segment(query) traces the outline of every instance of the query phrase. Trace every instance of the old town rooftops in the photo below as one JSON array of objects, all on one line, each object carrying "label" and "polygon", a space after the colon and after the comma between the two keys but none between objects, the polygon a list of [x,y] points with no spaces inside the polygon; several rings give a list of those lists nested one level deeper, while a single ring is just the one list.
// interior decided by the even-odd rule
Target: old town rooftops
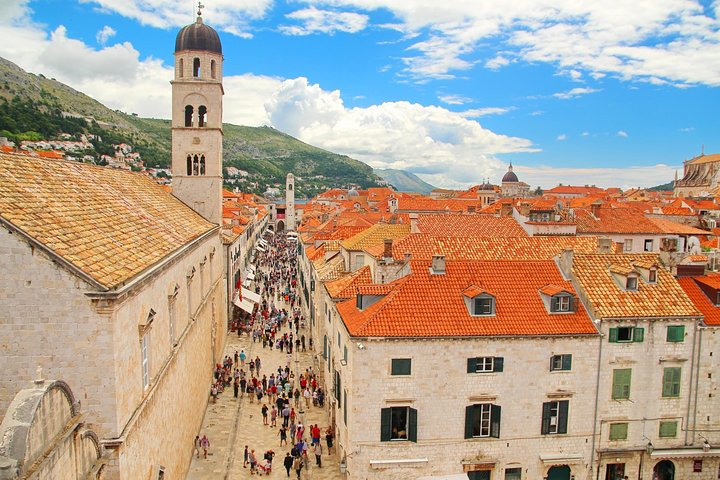
[{"label": "old town rooftops", "polygon": [[[674,277],[665,268],[657,268],[655,282],[645,276],[645,266],[658,263],[658,254],[585,254],[575,253],[572,260],[572,270],[582,292],[587,296],[595,315],[599,318],[646,318],[689,317],[700,316],[700,313],[687,296]],[[624,281],[629,275],[637,279],[630,289]]]},{"label": "old town rooftops", "polygon": [[720,275],[715,274],[695,277],[685,277],[677,279],[680,285],[697,308],[701,311],[704,316],[704,324],[711,326],[720,326],[720,299],[717,294],[720,293]]},{"label": "old town rooftops", "polygon": [[497,217],[489,215],[432,214],[419,215],[417,222],[419,232],[437,236],[480,237],[527,237],[528,235],[515,219],[509,216]]},{"label": "old town rooftops", "polygon": [[189,207],[165,191],[147,176],[130,172],[68,161],[46,160],[25,156],[0,154],[0,218],[29,236],[106,288],[110,289],[123,283],[205,233],[217,227],[203,218]]},{"label": "old town rooftops", "polygon": [[[596,335],[597,330],[580,302],[574,301],[571,312],[552,313],[539,290],[548,285],[556,285],[565,292],[574,293],[571,283],[563,279],[554,261],[509,261],[473,262],[447,261],[444,274],[432,274],[429,261],[412,262],[412,274],[384,286],[386,292],[372,292],[384,297],[360,311],[356,298],[339,303],[337,308],[351,335],[363,337],[436,337],[501,336]],[[471,315],[472,300],[468,295],[485,295],[492,300],[492,315]],[[361,287],[360,296],[367,287]]]}]

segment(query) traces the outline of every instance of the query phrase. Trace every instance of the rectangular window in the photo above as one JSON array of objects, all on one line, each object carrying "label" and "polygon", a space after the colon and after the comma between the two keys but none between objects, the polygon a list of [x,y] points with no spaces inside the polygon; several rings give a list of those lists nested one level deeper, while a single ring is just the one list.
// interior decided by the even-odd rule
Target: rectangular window
[{"label": "rectangular window", "polygon": [[612,395],[612,399],[616,400],[621,399],[630,399],[631,369],[627,369],[614,369],[613,372]]},{"label": "rectangular window", "polygon": [[150,382],[149,369],[149,331],[142,336],[141,341],[141,353],[142,375],[143,387],[146,388],[148,387]]},{"label": "rectangular window", "polygon": [[614,343],[643,342],[644,338],[644,328],[640,327],[616,327],[609,329],[609,342]]},{"label": "rectangular window", "polygon": [[466,406],[465,438],[490,437],[499,438],[500,432],[501,407],[490,403],[485,403]]},{"label": "rectangular window", "polygon": [[557,296],[552,297],[552,301],[551,312],[569,312],[571,309],[571,297],[567,295],[563,295]]},{"label": "rectangular window", "polygon": [[401,359],[391,359],[391,375],[411,375],[411,366],[412,360],[407,358]]},{"label": "rectangular window", "polygon": [[493,315],[493,299],[486,297],[482,297],[478,298],[473,298],[473,315]]},{"label": "rectangular window", "polygon": [[347,363],[348,359],[348,349],[346,344],[343,348],[343,358],[346,363]]},{"label": "rectangular window", "polygon": [[653,268],[654,269],[650,269],[648,273],[648,283],[649,283],[653,284],[657,282],[657,271]]},{"label": "rectangular window", "polygon": [[623,440],[627,439],[628,427],[628,423],[614,423],[610,424],[609,435],[609,440]]},{"label": "rectangular window", "polygon": [[544,402],[543,404],[541,434],[563,434],[567,433],[569,402],[568,400]]},{"label": "rectangular window", "polygon": [[505,471],[505,475],[504,480],[522,480],[522,468],[506,468]]},{"label": "rectangular window", "polygon": [[626,290],[630,291],[634,291],[637,290],[638,283],[638,279],[636,277],[632,276],[628,276],[626,282]]},{"label": "rectangular window", "polygon": [[170,343],[171,347],[176,346],[175,335],[175,299],[176,298],[172,297],[169,302],[168,306],[169,326],[169,331]]},{"label": "rectangular window", "polygon": [[398,441],[407,440],[417,442],[417,410],[410,407],[390,407],[381,409],[381,441]]},{"label": "rectangular window", "polygon": [[651,239],[646,239],[644,242],[644,251],[649,252],[653,251],[653,240]]},{"label": "rectangular window", "polygon": [[685,336],[684,329],[684,325],[680,325],[678,326],[668,326],[667,331],[666,342],[683,342]]},{"label": "rectangular window", "polygon": [[340,409],[341,405],[342,396],[341,387],[341,380],[340,373],[336,370],[334,373],[334,387],[335,397],[338,403],[338,406]]},{"label": "rectangular window", "polygon": [[668,367],[664,368],[663,377],[663,384],[662,397],[679,397],[681,377],[681,367]]},{"label": "rectangular window", "polygon": [[562,354],[560,355],[553,355],[551,358],[550,371],[567,371],[571,370],[572,362],[572,354]]},{"label": "rectangular window", "polygon": [[677,433],[677,421],[661,421],[659,425],[659,437],[666,438],[672,438],[676,437]]},{"label": "rectangular window", "polygon": [[473,358],[468,358],[467,363],[467,373],[479,373],[502,372],[504,367],[504,357],[475,357]]},{"label": "rectangular window", "polygon": [[623,245],[624,252],[631,252],[632,250],[633,244],[633,240],[631,239],[625,239],[624,242],[624,247]]}]

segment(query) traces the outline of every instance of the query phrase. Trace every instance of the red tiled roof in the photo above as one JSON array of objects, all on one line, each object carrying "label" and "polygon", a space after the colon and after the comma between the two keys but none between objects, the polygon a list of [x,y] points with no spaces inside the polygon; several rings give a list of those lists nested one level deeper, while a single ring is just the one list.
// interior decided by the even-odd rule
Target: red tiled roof
[{"label": "red tiled roof", "polygon": [[579,209],[575,211],[575,217],[577,224],[577,232],[594,234],[617,233],[639,234],[643,233],[650,234],[660,234],[664,233],[658,226],[647,218],[640,212],[634,209],[625,207],[609,208],[604,206],[596,209],[596,217],[588,210]]},{"label": "red tiled roof", "polygon": [[358,285],[363,285],[372,283],[371,271],[369,266],[364,266],[358,270],[335,280],[329,281],[324,284],[328,293],[331,298],[350,298],[355,294],[355,290]]},{"label": "red tiled roof", "polygon": [[[412,274],[388,285],[393,288],[385,297],[363,311],[359,311],[353,299],[338,303],[338,310],[351,335],[363,337],[456,337],[479,336],[574,335],[597,335],[596,328],[581,304],[577,301],[578,311],[565,314],[550,314],[537,290],[548,284],[560,285],[569,292],[574,292],[571,283],[563,279],[555,263],[550,261],[514,262],[457,262],[447,261],[445,274],[430,274],[428,262],[412,262]],[[471,285],[483,289],[496,298],[495,316],[470,316],[463,294]]]},{"label": "red tiled roof", "polygon": [[663,232],[668,234],[689,235],[706,235],[712,233],[688,225],[682,224],[669,220],[653,217],[649,217],[649,220],[653,223]]},{"label": "red tiled roof", "polygon": [[711,284],[714,289],[720,288],[720,277],[713,275],[714,276],[688,277],[678,278],[678,282],[682,288],[697,308],[701,311],[704,316],[704,324],[714,326],[720,326],[720,308],[713,303],[701,289],[697,282]]},{"label": "red tiled roof", "polygon": [[484,215],[437,214],[436,214],[419,215],[417,226],[419,231],[434,236],[477,237],[527,237],[528,235],[515,219],[509,216],[499,217]]}]

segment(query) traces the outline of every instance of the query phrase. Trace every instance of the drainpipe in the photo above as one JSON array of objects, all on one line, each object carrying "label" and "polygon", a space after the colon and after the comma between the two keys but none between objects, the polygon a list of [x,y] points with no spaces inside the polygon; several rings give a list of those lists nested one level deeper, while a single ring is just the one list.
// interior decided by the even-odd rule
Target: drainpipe
[{"label": "drainpipe", "polygon": [[[696,339],[697,335],[697,327],[698,321],[694,322],[693,338],[693,342],[690,372],[691,376],[689,384],[690,386],[690,391],[688,397],[686,418],[689,423],[690,411],[693,394],[692,387],[693,389],[693,375],[695,375],[695,380],[697,385],[699,375],[695,371],[695,352],[697,343]],[[685,446],[689,446],[688,439],[690,432],[688,424],[685,430]],[[697,403],[695,406],[695,411],[692,417],[696,418]],[[697,388],[694,393],[697,400]],[[695,428],[695,426],[693,422],[693,432]],[[698,362],[698,369],[699,367],[699,360]]]},{"label": "drainpipe", "polygon": [[[698,333],[698,343],[697,341],[698,348],[698,352],[697,356],[698,360],[696,376],[695,381],[694,403],[693,422],[693,433],[692,444],[696,443],[695,442],[697,413],[698,403],[699,378],[700,376],[700,364],[703,332],[706,328],[696,323],[695,329]],[[687,431],[686,433],[686,439],[687,437]],[[687,439],[686,444],[687,446]]]},{"label": "drainpipe", "polygon": [[[595,391],[595,399],[593,428],[593,432],[591,446],[591,468],[595,461],[595,449],[596,435],[598,420],[599,389],[602,355],[602,350],[604,335],[599,331],[599,341],[598,358]],[[599,480],[600,472],[599,454],[598,457],[598,462],[596,466],[597,471],[596,474],[596,480]]]}]

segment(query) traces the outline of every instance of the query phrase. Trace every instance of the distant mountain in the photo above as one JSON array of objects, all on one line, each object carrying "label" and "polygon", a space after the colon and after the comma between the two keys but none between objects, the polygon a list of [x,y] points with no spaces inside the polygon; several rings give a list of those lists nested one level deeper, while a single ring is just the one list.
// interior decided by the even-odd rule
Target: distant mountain
[{"label": "distant mountain", "polygon": [[674,181],[671,181],[667,183],[649,188],[648,189],[648,190],[653,191],[673,191],[674,187]]},{"label": "distant mountain", "polygon": [[[110,109],[88,96],[52,79],[26,72],[11,62],[0,57],[0,133],[15,139],[34,139],[39,135],[46,138],[62,133],[99,133],[106,143],[129,143],[142,155],[147,167],[169,168],[171,156],[171,137],[170,120],[141,118]],[[309,145],[270,127],[249,127],[224,124],[224,167],[235,167],[248,173],[243,182],[235,184],[245,191],[262,194],[266,187],[278,184],[284,189],[286,175],[292,172],[296,177],[296,196],[309,197],[332,187],[354,187],[366,188],[379,185],[379,178],[368,165],[344,155],[337,154]]]},{"label": "distant mountain", "polygon": [[374,169],[373,172],[394,186],[398,191],[405,192],[416,192],[424,195],[428,195],[433,190],[437,188],[424,181],[412,173],[403,170],[389,169]]}]

